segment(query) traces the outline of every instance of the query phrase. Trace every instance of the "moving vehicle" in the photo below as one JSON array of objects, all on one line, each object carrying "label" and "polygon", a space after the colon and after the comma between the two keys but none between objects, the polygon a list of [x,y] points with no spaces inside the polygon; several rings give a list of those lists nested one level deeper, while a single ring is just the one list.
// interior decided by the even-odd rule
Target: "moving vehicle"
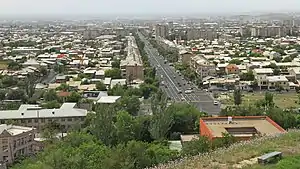
[{"label": "moving vehicle", "polygon": [[217,105],[220,103],[218,101],[213,101],[215,102],[212,104]]},{"label": "moving vehicle", "polygon": [[185,94],[191,94],[192,92],[192,90],[187,90],[186,89]]}]

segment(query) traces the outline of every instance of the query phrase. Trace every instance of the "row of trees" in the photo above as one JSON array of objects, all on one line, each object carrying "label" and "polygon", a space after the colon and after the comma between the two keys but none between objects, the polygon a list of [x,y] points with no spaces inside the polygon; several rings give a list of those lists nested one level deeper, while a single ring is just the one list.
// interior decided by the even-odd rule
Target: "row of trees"
[{"label": "row of trees", "polygon": [[276,106],[274,102],[274,98],[272,93],[268,92],[265,93],[265,97],[261,100],[257,100],[257,101],[251,104],[247,105],[242,104],[242,94],[240,90],[235,90],[234,93],[234,97],[233,95],[235,106],[228,106],[224,109],[221,110],[220,115],[225,116],[268,116],[277,123],[285,129],[299,127],[300,125],[300,117],[297,111],[293,109],[283,109]]},{"label": "row of trees", "polygon": [[156,40],[152,39],[150,39],[150,42],[154,48],[156,48],[159,54],[161,55],[170,62],[177,62],[179,58],[178,59],[179,55],[179,52],[177,48],[165,48],[161,46],[163,45],[158,44],[158,42]]},{"label": "row of trees", "polygon": [[[116,168],[139,169],[152,166],[161,163],[178,158],[182,155],[189,155],[187,150],[182,154],[176,151],[169,149],[169,145],[166,139],[175,139],[175,134],[178,140],[180,134],[185,134],[198,133],[199,129],[197,126],[200,117],[207,115],[200,112],[193,106],[186,104],[173,104],[167,107],[165,96],[160,92],[151,98],[153,116],[133,116],[127,111],[119,108],[118,103],[111,105],[97,105],[95,108],[95,113],[88,114],[85,123],[85,128],[71,133],[62,141],[56,140],[55,137],[48,137],[53,139],[43,152],[34,157],[27,159],[16,165],[12,168],[28,169],[41,168],[59,168],[63,169],[72,167],[73,169],[90,168],[100,168],[111,169]],[[202,152],[199,148],[198,152]],[[193,153],[197,150],[192,150]],[[190,149],[192,146],[188,146]]]}]

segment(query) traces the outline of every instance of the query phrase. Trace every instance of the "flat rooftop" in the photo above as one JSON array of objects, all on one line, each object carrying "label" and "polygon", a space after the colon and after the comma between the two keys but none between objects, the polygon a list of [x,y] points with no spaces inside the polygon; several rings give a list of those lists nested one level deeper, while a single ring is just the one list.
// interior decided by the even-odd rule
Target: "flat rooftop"
[{"label": "flat rooftop", "polygon": [[[244,116],[246,117],[232,117],[232,122],[229,122],[228,117],[220,117],[202,118],[202,119],[214,137],[222,137],[224,132],[225,133],[229,133],[232,131],[235,133],[234,136],[247,137],[253,134],[253,132],[258,133],[262,135],[272,135],[285,132],[280,126],[275,126],[278,125],[269,118],[265,116],[254,116],[250,117]],[[280,127],[281,129],[277,128]]]}]

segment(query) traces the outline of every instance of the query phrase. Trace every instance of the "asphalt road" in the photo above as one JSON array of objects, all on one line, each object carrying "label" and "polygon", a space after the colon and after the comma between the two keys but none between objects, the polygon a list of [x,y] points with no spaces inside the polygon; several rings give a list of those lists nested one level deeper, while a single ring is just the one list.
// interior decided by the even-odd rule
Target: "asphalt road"
[{"label": "asphalt road", "polygon": [[[180,73],[177,73],[174,67],[169,65],[169,63],[164,63],[164,57],[160,56],[157,50],[153,48],[149,41],[142,36],[139,37],[143,40],[145,44],[145,51],[147,52],[151,66],[156,67],[156,73],[159,78],[161,83],[160,87],[167,95],[171,99],[176,102],[187,102],[196,106],[201,111],[207,112],[208,114],[215,115],[220,112],[220,105],[214,105],[213,103],[214,101],[210,94],[204,91],[197,88],[193,83],[189,83],[188,80],[184,79],[183,75],[180,75]],[[193,92],[189,94],[185,94],[185,90],[192,88]]]}]

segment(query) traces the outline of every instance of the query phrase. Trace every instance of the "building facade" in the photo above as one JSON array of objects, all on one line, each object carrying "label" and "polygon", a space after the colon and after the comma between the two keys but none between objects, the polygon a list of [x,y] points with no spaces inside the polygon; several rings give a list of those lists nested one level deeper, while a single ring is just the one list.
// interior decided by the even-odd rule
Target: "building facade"
[{"label": "building facade", "polygon": [[14,125],[1,124],[0,126],[0,130],[1,132],[0,137],[1,141],[0,142],[2,149],[0,152],[0,161],[4,163],[10,164],[12,163],[21,156],[26,156],[31,155],[35,153],[34,146],[34,141],[36,129],[29,127],[16,126]]},{"label": "building facade", "polygon": [[0,111],[0,124],[17,124],[21,126],[31,127],[35,128],[39,131],[46,125],[52,122],[55,122],[60,125],[62,132],[65,132],[74,127],[81,127],[88,112],[84,109],[76,108],[75,109],[76,103],[65,103],[58,109],[44,109],[36,105],[29,105],[25,104],[20,106],[18,110],[10,110]]},{"label": "building facade", "polygon": [[120,65],[121,69],[121,74],[123,78],[126,78],[127,82],[130,82],[137,79],[142,80],[144,79],[144,73],[143,68],[144,70],[142,59],[138,48],[134,37],[132,36],[128,36],[127,39],[128,39],[127,54],[127,55],[126,59],[122,60],[121,61]]}]

